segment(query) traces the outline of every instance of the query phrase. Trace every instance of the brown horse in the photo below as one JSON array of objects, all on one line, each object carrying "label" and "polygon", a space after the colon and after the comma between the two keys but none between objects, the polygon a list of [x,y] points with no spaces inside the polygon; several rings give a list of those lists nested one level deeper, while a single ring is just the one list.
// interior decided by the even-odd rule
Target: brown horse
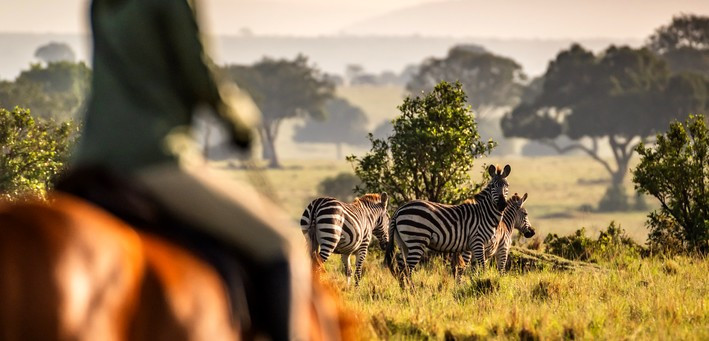
[{"label": "brown horse", "polygon": [[[243,338],[242,328],[231,316],[225,287],[214,269],[190,253],[162,239],[137,231],[103,210],[84,201],[68,195],[54,194],[50,204],[31,202],[7,205],[0,209],[0,340],[231,340]],[[333,293],[314,280],[308,329],[312,340],[346,339],[344,316]]]}]

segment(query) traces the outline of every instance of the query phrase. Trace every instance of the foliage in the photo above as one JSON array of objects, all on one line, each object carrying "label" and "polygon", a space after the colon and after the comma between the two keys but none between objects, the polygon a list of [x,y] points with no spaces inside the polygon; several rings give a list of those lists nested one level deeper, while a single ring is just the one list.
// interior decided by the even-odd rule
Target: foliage
[{"label": "foliage", "polygon": [[50,120],[32,117],[29,110],[17,107],[12,111],[0,108],[0,146],[2,146],[0,157],[0,190],[3,200],[15,200],[27,197],[43,198],[48,190],[52,188],[52,183],[64,168],[71,147],[75,141],[77,126],[70,121],[60,123]]},{"label": "foliage", "polygon": [[378,139],[369,134],[372,146],[370,152],[361,158],[352,155],[346,159],[354,165],[355,173],[365,185],[357,188],[358,193],[371,192],[388,192],[395,206],[413,199],[425,199],[438,202],[451,203],[459,203],[473,195],[479,188],[471,182],[470,174],[475,158],[488,154],[496,144],[491,140],[485,142],[480,139],[474,117],[460,83],[451,84],[444,81],[440,83],[430,92],[421,97],[407,97],[398,108],[402,114],[393,121],[393,134],[386,139]]},{"label": "foliage", "polygon": [[91,72],[87,65],[82,62],[77,63],[65,62],[50,63],[45,66],[38,64],[31,65],[30,69],[22,71],[18,77],[12,82],[0,81],[0,106],[8,108],[18,106],[26,108],[32,111],[35,117],[52,118],[60,120],[66,120],[76,118],[84,108],[84,104],[90,84]]},{"label": "foliage", "polygon": [[295,126],[294,140],[298,142],[306,142],[317,143],[319,142],[336,143],[338,152],[337,159],[341,159],[341,144],[358,145],[365,145],[367,133],[367,117],[360,108],[352,105],[346,100],[339,98],[334,98],[327,101],[324,109],[328,117],[325,121],[310,119],[305,121],[304,125]]},{"label": "foliage", "polygon": [[[543,141],[562,152],[581,150],[601,164],[611,176],[612,186],[617,187],[621,186],[636,144],[662,128],[673,119],[680,118],[693,111],[701,111],[709,107],[709,94],[707,82],[702,76],[695,74],[670,74],[666,62],[648,50],[611,46],[598,56],[578,45],[574,45],[569,49],[561,52],[549,66],[545,74],[541,93],[531,102],[524,102],[505,115],[501,123],[506,136],[523,137]],[[591,138],[593,147],[578,143],[561,148],[551,141],[563,134],[577,141],[584,137]],[[598,142],[607,140],[612,150],[615,167],[598,154]]]},{"label": "foliage", "polygon": [[431,58],[423,62],[417,72],[407,85],[407,90],[414,95],[429,91],[441,81],[452,82],[458,81],[463,85],[463,89],[468,96],[470,103],[478,111],[485,111],[490,108],[517,104],[523,88],[520,83],[525,77],[521,70],[521,66],[513,60],[505,57],[494,55],[475,45],[454,46],[443,59]]},{"label": "foliage", "polygon": [[358,177],[350,173],[343,172],[331,177],[327,177],[318,184],[318,193],[324,195],[333,197],[346,202],[350,202],[354,200],[355,187],[361,186],[361,182]]},{"label": "foliage", "polygon": [[35,52],[34,56],[48,64],[58,62],[68,62],[73,63],[76,59],[75,53],[70,46],[65,43],[51,42],[50,43],[40,46]]},{"label": "foliage", "polygon": [[274,145],[280,125],[283,120],[301,116],[308,116],[321,120],[326,118],[326,113],[324,109],[325,102],[333,97],[334,87],[316,67],[309,65],[306,56],[298,55],[294,60],[276,59],[265,58],[251,66],[233,65],[224,67],[225,73],[235,82],[250,94],[261,111],[262,115],[262,124],[260,132],[264,148],[264,157],[269,160],[269,167],[280,167]]},{"label": "foliage", "polygon": [[600,231],[598,239],[594,240],[586,236],[586,232],[585,228],[581,228],[571,235],[559,237],[557,234],[548,234],[544,241],[546,252],[573,260],[600,262],[617,262],[628,261],[638,257],[643,251],[642,247],[629,238],[621,227],[612,221],[605,231]]},{"label": "foliage", "polygon": [[709,132],[704,115],[691,115],[685,123],[673,122],[666,133],[657,135],[655,147],[647,147],[641,144],[636,149],[641,157],[641,162],[633,172],[633,180],[638,191],[652,195],[660,202],[661,208],[650,215],[647,223],[651,231],[649,244],[655,249],[668,250],[664,243],[672,245],[681,244],[676,251],[709,253]]},{"label": "foliage", "polygon": [[684,48],[688,48],[696,50],[709,49],[709,17],[690,14],[684,14],[682,15],[673,17],[672,21],[669,25],[658,28],[653,35],[649,38],[648,45],[651,49],[659,53],[663,53]]}]

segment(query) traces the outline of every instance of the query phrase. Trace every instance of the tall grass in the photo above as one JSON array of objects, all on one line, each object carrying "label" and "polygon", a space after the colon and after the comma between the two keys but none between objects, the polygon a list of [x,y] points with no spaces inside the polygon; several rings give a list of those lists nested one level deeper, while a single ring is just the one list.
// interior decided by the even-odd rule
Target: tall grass
[{"label": "tall grass", "polygon": [[501,275],[491,268],[475,273],[469,269],[458,284],[448,272],[448,267],[438,257],[413,273],[413,288],[402,289],[396,279],[381,265],[382,257],[380,252],[372,252],[367,261],[365,274],[359,288],[347,285],[337,258],[327,262],[325,276],[339,287],[348,307],[357,317],[363,339],[469,339],[486,338],[509,339],[661,339],[669,340],[688,339],[709,340],[709,286],[707,281],[709,270],[709,259],[677,258],[668,261],[660,258],[637,259],[620,267],[605,263],[600,270],[592,269],[561,272],[547,270]]}]

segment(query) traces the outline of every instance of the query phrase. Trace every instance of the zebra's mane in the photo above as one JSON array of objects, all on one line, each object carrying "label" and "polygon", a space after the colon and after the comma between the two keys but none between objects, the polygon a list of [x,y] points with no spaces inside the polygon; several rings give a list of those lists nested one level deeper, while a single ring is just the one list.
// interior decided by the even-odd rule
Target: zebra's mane
[{"label": "zebra's mane", "polygon": [[354,199],[353,204],[359,203],[361,201],[366,201],[374,203],[378,203],[381,202],[381,195],[376,193],[368,193]]},{"label": "zebra's mane", "polygon": [[507,203],[509,204],[513,202],[521,202],[522,200],[521,195],[520,197],[518,193],[514,193],[511,197],[507,199]]}]

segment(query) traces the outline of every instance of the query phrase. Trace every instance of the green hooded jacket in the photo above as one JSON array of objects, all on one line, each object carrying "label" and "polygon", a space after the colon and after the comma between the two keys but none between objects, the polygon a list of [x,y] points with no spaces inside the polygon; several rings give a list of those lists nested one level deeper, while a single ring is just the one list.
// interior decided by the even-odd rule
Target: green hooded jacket
[{"label": "green hooded jacket", "polygon": [[93,70],[92,89],[85,119],[85,125],[75,158],[75,166],[103,166],[122,171],[133,171],[156,164],[176,161],[175,157],[165,150],[163,138],[176,127],[190,125],[194,109],[200,104],[211,106],[217,113],[225,107],[205,57],[193,8],[187,0],[93,0],[91,8],[91,24],[93,32]]}]

